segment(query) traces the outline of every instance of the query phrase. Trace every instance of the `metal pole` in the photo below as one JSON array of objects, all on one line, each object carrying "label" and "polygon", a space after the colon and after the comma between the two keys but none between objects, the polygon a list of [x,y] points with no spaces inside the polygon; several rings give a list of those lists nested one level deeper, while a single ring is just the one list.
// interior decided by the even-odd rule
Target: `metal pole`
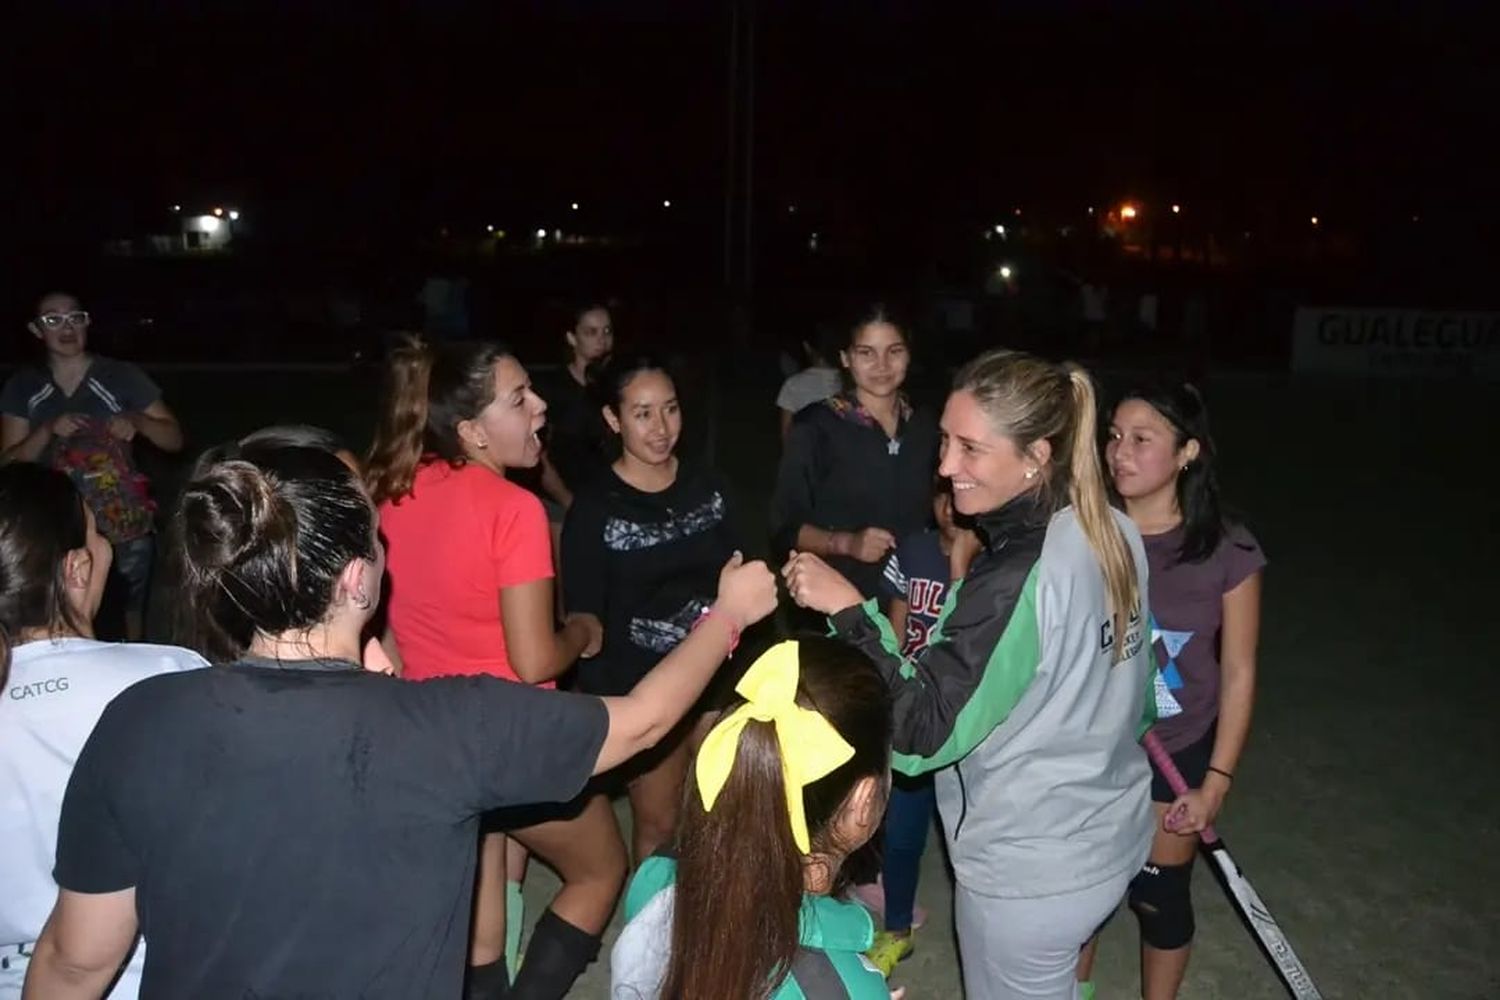
[{"label": "metal pole", "polygon": [[726,118],[727,125],[725,159],[725,178],[723,234],[723,280],[726,288],[732,286],[734,276],[733,265],[734,235],[734,200],[738,162],[737,149],[737,121],[739,77],[739,23],[740,11],[739,0],[730,0],[730,21],[726,99],[727,103]]},{"label": "metal pole", "polygon": [[744,123],[744,171],[743,288],[748,310],[753,285],[754,263],[753,240],[754,164],[755,133],[756,129],[754,106],[756,71],[755,48],[755,21],[754,0],[746,0],[750,8],[745,30],[746,40],[745,66],[746,88]]}]

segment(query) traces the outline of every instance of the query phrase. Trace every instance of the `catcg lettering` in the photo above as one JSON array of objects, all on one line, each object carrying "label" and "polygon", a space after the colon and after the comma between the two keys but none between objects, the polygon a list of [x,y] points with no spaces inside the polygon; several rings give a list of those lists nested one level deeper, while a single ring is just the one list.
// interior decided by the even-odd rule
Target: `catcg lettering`
[{"label": "catcg lettering", "polygon": [[63,693],[69,689],[69,681],[67,677],[61,677],[10,687],[9,696],[14,700],[18,701],[49,694]]}]

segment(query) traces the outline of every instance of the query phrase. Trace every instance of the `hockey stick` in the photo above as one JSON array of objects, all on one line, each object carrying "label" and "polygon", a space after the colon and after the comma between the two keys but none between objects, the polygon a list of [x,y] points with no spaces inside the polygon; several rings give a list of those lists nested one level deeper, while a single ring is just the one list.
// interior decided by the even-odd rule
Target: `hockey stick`
[{"label": "hockey stick", "polygon": [[[1321,1000],[1321,995],[1281,929],[1212,826],[1201,830],[1200,836],[1204,847],[1219,869],[1224,883],[1235,905],[1256,937],[1262,949],[1273,963],[1283,983],[1295,1000]],[[1142,741],[1151,759],[1166,778],[1173,792],[1180,796],[1188,791],[1189,787],[1154,731],[1148,732]]]}]

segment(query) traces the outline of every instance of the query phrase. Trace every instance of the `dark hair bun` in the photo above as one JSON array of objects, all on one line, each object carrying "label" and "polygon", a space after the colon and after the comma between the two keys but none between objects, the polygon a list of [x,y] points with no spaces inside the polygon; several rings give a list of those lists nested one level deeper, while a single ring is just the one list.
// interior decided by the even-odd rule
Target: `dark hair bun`
[{"label": "dark hair bun", "polygon": [[182,495],[180,510],[183,551],[187,564],[202,573],[211,573],[240,562],[250,553],[294,538],[296,517],[277,496],[265,474],[249,462],[235,460],[218,463],[187,486]]}]

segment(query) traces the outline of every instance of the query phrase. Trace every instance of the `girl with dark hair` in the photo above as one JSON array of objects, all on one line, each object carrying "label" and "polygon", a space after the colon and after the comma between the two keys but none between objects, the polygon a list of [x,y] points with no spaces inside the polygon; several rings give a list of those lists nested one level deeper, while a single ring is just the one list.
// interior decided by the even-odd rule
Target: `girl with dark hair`
[{"label": "girl with dark hair", "polygon": [[[0,680],[6,680],[0,699],[0,839],[6,846],[0,862],[0,998],[19,999],[29,959],[57,894],[50,867],[57,850],[58,818],[74,762],[107,704],[120,692],[146,677],[204,666],[197,655],[175,647],[95,642],[92,626],[111,565],[111,548],[97,530],[93,515],[66,474],[28,463],[0,467]],[[121,970],[119,961],[108,971],[120,974],[108,996],[121,1000],[134,999],[140,988],[145,951],[139,948]]]},{"label": "girl with dark hair", "polygon": [[590,370],[604,364],[613,352],[615,336],[610,308],[602,300],[582,299],[569,309],[569,326],[564,333],[568,359],[562,371],[542,381],[538,391],[548,406],[550,415],[546,446],[541,463],[541,486],[546,496],[555,504],[554,521],[561,522],[561,515],[572,503],[576,492],[590,479],[602,472],[609,462],[602,452],[598,410],[590,390]]},{"label": "girl with dark hair", "polygon": [[[533,392],[526,371],[504,347],[478,341],[427,346],[412,341],[391,357],[386,400],[367,464],[367,479],[380,512],[389,558],[388,624],[408,680],[453,674],[488,674],[513,682],[550,686],[576,659],[597,654],[604,636],[596,615],[571,612],[555,630],[552,545],[542,505],[532,493],[506,479],[506,470],[536,466],[547,405]],[[486,821],[473,926],[471,996],[493,996],[506,974],[507,881],[524,878],[524,860],[513,853],[508,879],[505,831],[558,869],[564,886],[537,925],[514,989],[522,997],[561,997],[594,956],[629,867],[617,822],[605,796],[591,792],[563,808],[492,816]]]},{"label": "girl with dark hair", "polygon": [[1138,741],[1155,675],[1145,625],[1146,564],[1139,534],[1126,516],[1110,507],[1098,450],[1095,389],[1085,370],[1014,352],[994,350],[961,369],[944,409],[942,474],[951,481],[956,511],[974,519],[975,542],[953,544],[950,559],[954,583],[922,649],[906,657],[887,617],[814,554],[795,554],[783,570],[794,601],[827,615],[835,633],[870,655],[892,692],[894,768],[905,775],[935,772],[936,793],[955,875],[955,916],[966,991],[985,1000],[1074,1000],[1079,950],[1119,902],[1147,856],[1152,836],[1149,767]]},{"label": "girl with dark hair", "polygon": [[134,364],[93,354],[88,348],[91,317],[74,295],[55,291],[42,297],[27,330],[46,348],[45,365],[21,367],[0,389],[0,462],[35,461],[68,472],[93,511],[100,531],[113,545],[115,583],[108,589],[106,609],[116,607],[123,613],[123,637],[138,640],[143,632],[154,555],[154,505],[146,478],[139,470],[134,452],[138,437],[167,453],[182,450],[183,430],[153,381]]},{"label": "girl with dark hair", "polygon": [[262,428],[236,441],[217,446],[206,451],[197,459],[188,478],[196,478],[216,463],[237,458],[247,450],[293,447],[313,448],[331,453],[358,475],[360,468],[359,458],[339,435],[322,427],[302,424],[284,424]]},{"label": "girl with dark hair", "polygon": [[[932,512],[935,527],[903,538],[887,562],[884,571],[885,596],[889,599],[887,615],[904,657],[916,657],[926,646],[955,579],[961,577],[966,566],[964,553],[976,544],[971,531],[955,522],[951,482],[935,474],[932,484]],[[913,777],[898,775],[894,780],[883,829],[879,906],[873,908],[883,924],[868,957],[887,976],[914,951],[913,935],[925,922],[925,911],[915,904],[919,871],[935,812],[935,793],[932,775]]]},{"label": "girl with dark hair", "polygon": [[[677,458],[682,418],[676,387],[664,364],[647,354],[612,360],[594,383],[603,419],[620,444],[620,455],[606,471],[576,493],[565,523],[562,541],[566,609],[595,615],[604,623],[605,637],[600,654],[577,665],[577,689],[609,696],[628,692],[652,666],[682,640],[707,607],[719,566],[740,544],[725,483],[718,474]],[[637,865],[671,837],[676,824],[690,744],[686,731],[686,726],[647,757],[629,764],[625,775],[633,816],[633,854]]]},{"label": "girl with dark hair", "polygon": [[[1166,683],[1182,711],[1158,722],[1154,729],[1193,790],[1178,797],[1153,763],[1152,796],[1158,821],[1148,863],[1132,883],[1128,899],[1141,928],[1142,995],[1147,1000],[1175,998],[1187,967],[1195,925],[1189,883],[1200,831],[1215,821],[1228,793],[1249,732],[1254,699],[1262,571],[1266,560],[1254,536],[1221,509],[1207,409],[1201,396],[1191,385],[1169,384],[1128,392],[1114,410],[1105,451],[1115,493],[1143,535],[1148,564],[1152,631]],[[1080,980],[1089,980],[1092,951],[1080,967]]]},{"label": "girl with dark hair", "polygon": [[[882,569],[900,540],[927,527],[931,509],[929,485],[938,458],[937,425],[931,413],[910,403],[903,391],[910,363],[909,330],[888,306],[878,303],[862,308],[844,326],[837,356],[844,372],[845,390],[802,409],[793,417],[780,462],[771,503],[772,554],[779,559],[794,551],[818,554],[854,584],[863,598],[885,598]],[[884,912],[883,881],[872,856],[857,861],[859,898],[877,912]],[[801,628],[814,628],[816,618],[792,609],[793,618]]]},{"label": "girl with dark hair", "polygon": [[876,304],[858,314],[838,355],[848,380],[845,391],[802,409],[793,420],[779,467],[771,505],[772,549],[779,556],[795,550],[823,556],[868,598],[879,594],[883,563],[899,539],[926,526],[931,511],[928,486],[937,458],[937,426],[930,412],[914,408],[902,391],[910,360],[908,332],[887,307]]},{"label": "girl with dark hair", "polygon": [[627,923],[612,953],[612,996],[634,1000],[834,1000],[889,1000],[885,979],[861,959],[873,936],[872,918],[860,905],[840,901],[844,860],[878,829],[889,785],[891,704],[883,682],[861,653],[832,639],[808,638],[776,644],[752,665],[735,688],[740,697],[709,734],[697,756],[675,855],[654,855],[637,871],[626,898]]},{"label": "girl with dark hair", "polygon": [[55,876],[61,890],[28,970],[27,995],[57,1000],[100,996],[141,921],[148,947],[142,993],[153,997],[298,996],[377,1000],[460,996],[479,816],[488,809],[576,797],[592,774],[609,769],[662,739],[695,700],[731,647],[736,632],[774,607],[774,584],[764,566],[726,565],[713,615],[627,697],[610,700],[555,692],[479,675],[406,683],[360,667],[362,634],[375,611],[384,562],[374,508],[358,480],[339,459],[321,449],[279,448],[219,463],[185,487],[171,526],[184,557],[185,600],[200,610],[208,630],[242,644],[247,652],[232,663],[141,682],[108,706],[79,758],[61,811]]},{"label": "girl with dark hair", "polygon": [[[261,428],[242,438],[208,448],[196,458],[186,478],[190,481],[200,478],[216,465],[229,461],[254,458],[257,453],[287,448],[308,448],[325,451],[335,456],[357,475],[360,471],[358,459],[339,436],[320,426],[286,424]],[[157,593],[163,600],[152,604],[165,604],[171,608],[168,629],[175,643],[202,652],[215,661],[232,661],[246,653],[241,643],[213,630],[213,621],[201,615],[199,609],[179,598],[185,580],[182,554],[169,535],[165,549],[164,569]],[[389,662],[385,649],[375,644],[366,644],[365,658],[373,668],[376,660],[384,668]]]}]

